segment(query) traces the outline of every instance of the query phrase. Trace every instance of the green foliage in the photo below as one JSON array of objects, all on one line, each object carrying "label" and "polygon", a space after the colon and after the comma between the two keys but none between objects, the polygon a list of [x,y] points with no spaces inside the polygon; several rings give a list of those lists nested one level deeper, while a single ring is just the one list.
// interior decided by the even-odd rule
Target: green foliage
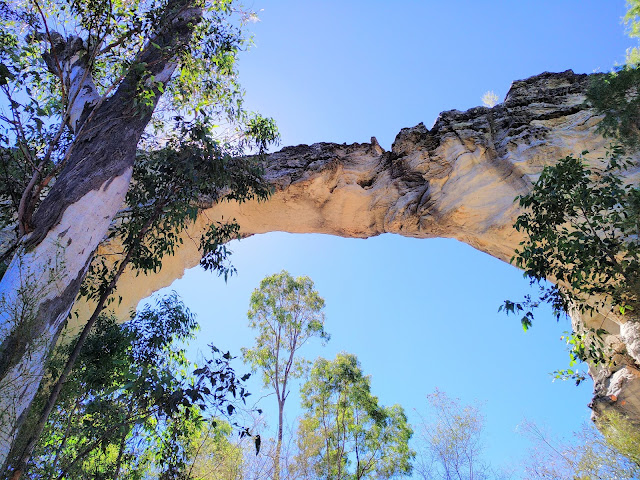
[{"label": "green foliage", "polygon": [[[203,206],[225,201],[243,202],[250,199],[266,199],[271,191],[261,178],[262,166],[258,157],[244,157],[240,147],[222,143],[213,137],[210,117],[187,122],[180,118],[176,119],[175,133],[168,138],[162,148],[139,152],[130,187],[126,197],[127,208],[122,211],[109,233],[109,238],[122,245],[125,254],[114,265],[110,250],[96,255],[80,293],[89,298],[97,298],[108,290],[119,263],[126,262],[141,273],[157,272],[161,267],[164,256],[173,254],[183,241],[181,234],[197,217]],[[235,272],[226,259],[229,253],[225,243],[239,236],[239,226],[234,220],[225,223],[213,221],[201,237],[199,245],[202,253],[201,264],[205,269],[215,271],[226,278]]]},{"label": "green foliage", "polygon": [[[42,58],[42,43],[37,40],[35,35],[39,22],[31,8],[22,9],[12,8],[5,3],[0,14],[0,89],[3,99],[2,103],[7,106],[0,114],[0,197],[2,204],[0,211],[0,228],[14,225],[22,197],[31,179],[36,173],[41,181],[35,192],[38,196],[46,193],[50,179],[64,158],[64,152],[72,142],[70,132],[58,124],[64,114],[64,108],[56,78],[48,72]],[[33,198],[32,211],[39,199]]]},{"label": "green foliage", "polygon": [[408,444],[413,432],[407,422],[406,416],[401,406],[386,407],[379,405],[378,400],[370,391],[370,378],[364,375],[355,355],[340,353],[333,362],[322,358],[317,359],[311,371],[310,377],[301,390],[302,406],[305,412],[299,426],[299,446],[300,452],[296,461],[299,465],[317,478],[338,479],[395,478],[412,474],[411,460],[414,455]]},{"label": "green foliage", "polygon": [[598,131],[606,137],[613,138],[627,146],[633,148],[638,147],[640,118],[640,71],[636,64],[621,67],[609,73],[595,76],[591,79],[591,84],[586,93],[588,103],[599,114],[604,116],[598,126]]},{"label": "green foliage", "polygon": [[[84,53],[100,94],[110,93],[132,68],[145,69],[136,58],[147,42],[151,42],[167,28],[162,22],[169,12],[185,7],[186,3],[163,0],[141,1],[115,1],[97,0],[78,2],[71,0],[32,0],[21,5],[17,3],[1,11],[6,30],[4,45],[12,47],[3,63],[10,74],[5,76],[18,84],[17,75],[23,65],[31,69],[31,75],[47,80],[48,88],[40,93],[57,99],[58,114],[73,101],[55,76],[57,72],[43,72],[42,52],[48,48],[55,30],[71,27],[86,43]],[[193,113],[224,114],[236,119],[241,110],[242,92],[237,82],[236,60],[238,54],[247,44],[236,19],[231,18],[236,8],[231,0],[192,2],[204,10],[204,16],[195,27],[193,39],[188,48],[182,45],[173,54],[178,57],[179,69],[168,86],[169,94],[165,97],[166,106],[179,113]],[[140,100],[154,91],[141,86]],[[20,84],[31,82],[31,77],[25,82],[26,76]]]},{"label": "green foliage", "polygon": [[574,367],[580,362],[588,362],[594,365],[609,365],[612,352],[604,345],[603,335],[607,332],[603,329],[596,329],[582,326],[578,332],[565,332],[561,339],[565,340],[570,359],[568,369],[558,370],[552,373],[553,379],[566,380],[573,380],[577,386],[587,378],[583,372]]},{"label": "green foliage", "polygon": [[[636,48],[627,51],[627,64],[609,73],[593,76],[586,94],[586,103],[602,116],[597,130],[606,137],[613,138],[619,145],[612,143],[606,157],[589,168],[583,157],[588,151],[577,157],[571,155],[544,169],[532,192],[516,199],[526,212],[519,216],[514,227],[527,235],[512,259],[539,288],[537,299],[527,295],[521,303],[508,300],[498,309],[510,314],[521,315],[521,324],[525,331],[532,326],[534,309],[542,303],[549,303],[557,320],[573,307],[581,313],[626,314],[637,309],[640,298],[640,252],[639,247],[640,217],[640,189],[624,180],[624,173],[636,163],[624,158],[624,149],[636,149],[639,143],[640,71],[637,67],[640,51]],[[594,365],[609,363],[611,356],[602,339],[603,329],[581,327],[565,336],[570,356],[570,367],[582,360]],[[628,11],[624,19],[632,38],[640,36],[640,1],[627,0]],[[585,378],[585,374],[571,368],[554,372],[555,379],[574,379],[578,386]]]},{"label": "green foliage", "polygon": [[[35,451],[30,465],[29,478],[140,478],[151,473],[167,479],[192,478],[186,474],[198,445],[197,441],[207,426],[206,417],[230,416],[235,408],[232,402],[240,400],[244,401],[248,394],[230,366],[231,355],[222,354],[212,345],[212,357],[199,369],[185,358],[184,344],[192,337],[197,325],[193,316],[174,295],[159,300],[154,309],[147,307],[130,322],[119,325],[112,318],[101,317],[85,344],[76,366],[67,381]],[[50,368],[53,379],[66,357],[65,347],[61,347]]]},{"label": "green foliage", "polygon": [[[565,290],[554,289],[549,300],[555,306],[560,306],[566,311],[569,299],[583,311],[603,307],[609,302],[621,312],[637,304],[640,293],[640,246],[637,234],[640,230],[640,189],[624,183],[623,174],[634,163],[622,158],[622,149],[614,147],[607,154],[607,163],[603,169],[588,168],[582,157],[569,156],[551,167],[546,167],[531,193],[519,198],[520,205],[526,212],[518,217],[514,227],[528,236],[516,252],[515,264],[525,270],[525,275],[535,282],[548,278],[556,280]],[[586,302],[597,299],[593,304]]]},{"label": "green foliage", "polygon": [[257,148],[260,155],[265,152],[269,145],[278,143],[280,138],[278,130],[274,120],[270,118],[265,118],[259,115],[253,115],[247,123],[247,128],[245,132],[245,136],[249,142],[253,142]]},{"label": "green foliage", "polygon": [[[515,223],[515,228],[527,236],[511,261],[524,270],[525,277],[540,287],[540,296],[536,299],[527,296],[523,302],[506,301],[500,308],[508,313],[523,314],[521,322],[525,330],[532,325],[533,309],[543,302],[550,303],[557,319],[571,308],[577,308],[580,312],[607,311],[623,314],[637,309],[640,296],[640,189],[623,181],[624,173],[633,163],[623,157],[623,149],[612,146],[602,167],[589,168],[582,157],[567,156],[554,166],[545,167],[532,192],[519,198],[520,205],[524,210]],[[597,364],[609,358],[600,338],[603,331],[596,329],[585,329],[567,337],[573,363],[579,360]],[[558,378],[575,378],[578,384],[584,377],[574,372],[558,372]],[[550,286],[543,282],[548,279],[557,284]]]},{"label": "green foliage", "polygon": [[288,394],[288,378],[300,378],[306,370],[307,362],[296,354],[311,337],[318,337],[327,342],[331,336],[324,331],[324,301],[314,289],[313,282],[307,277],[292,277],[286,270],[263,279],[259,288],[252,293],[248,315],[250,328],[258,331],[254,347],[242,349],[244,360],[250,364],[255,371],[262,370],[264,386],[272,387],[280,398],[284,399]]}]

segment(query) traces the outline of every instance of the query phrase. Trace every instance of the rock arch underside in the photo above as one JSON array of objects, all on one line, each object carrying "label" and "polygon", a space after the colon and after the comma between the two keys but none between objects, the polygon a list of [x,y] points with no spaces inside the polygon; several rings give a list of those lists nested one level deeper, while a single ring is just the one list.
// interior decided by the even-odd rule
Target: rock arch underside
[{"label": "rock arch underside", "polygon": [[[454,238],[504,261],[509,261],[522,237],[512,226],[520,210],[513,198],[529,191],[544,167],[565,156],[588,150],[592,159],[602,157],[609,142],[595,132],[600,118],[584,104],[584,93],[590,80],[589,75],[574,74],[571,70],[561,73],[545,73],[513,83],[503,103],[492,108],[478,107],[463,112],[455,110],[442,112],[430,130],[422,124],[400,130],[390,151],[384,151],[373,137],[370,143],[339,144],[325,143],[287,147],[269,156],[265,175],[276,191],[268,202],[226,203],[204,210],[193,227],[184,234],[184,243],[174,256],[166,259],[160,272],[143,278],[125,273],[117,293],[122,297],[120,313],[127,313],[143,298],[181,277],[186,269],[196,266],[201,258],[195,240],[211,221],[236,218],[244,235],[281,231],[296,233],[322,233],[346,237],[365,238],[388,232],[418,238]],[[612,366],[589,369],[594,381],[593,407],[611,407],[625,411],[632,418],[640,421],[640,323],[616,316],[582,316],[574,314],[574,327],[586,326],[606,329],[605,343],[611,350]],[[628,172],[629,180],[638,183],[640,168]],[[117,246],[107,245],[103,248],[117,253]],[[87,305],[77,305],[80,312],[87,311]]]}]

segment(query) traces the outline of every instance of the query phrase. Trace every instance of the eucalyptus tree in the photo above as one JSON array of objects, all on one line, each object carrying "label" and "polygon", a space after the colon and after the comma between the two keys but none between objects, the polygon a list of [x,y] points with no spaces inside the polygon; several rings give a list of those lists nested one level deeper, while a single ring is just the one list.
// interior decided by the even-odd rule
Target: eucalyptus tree
[{"label": "eucalyptus tree", "polygon": [[[233,357],[212,346],[207,358],[197,366],[185,357],[185,347],[198,328],[194,317],[174,293],[159,299],[154,305],[146,307],[127,323],[117,323],[113,317],[102,315],[92,330],[49,418],[31,458],[18,458],[12,465],[11,479],[32,478],[141,478],[155,473],[162,478],[196,478],[195,457],[208,445],[224,446],[226,435],[231,433],[231,424],[222,419],[234,413],[234,402],[245,399],[248,394],[241,381],[229,365]],[[65,362],[73,342],[58,347],[48,367],[52,378]],[[213,461],[228,453],[218,449],[210,453]],[[221,430],[227,434],[208,438],[208,433]]]},{"label": "eucalyptus tree", "polygon": [[254,347],[242,349],[244,360],[250,364],[254,371],[261,370],[264,386],[272,388],[276,395],[278,406],[278,428],[274,461],[274,480],[280,479],[280,461],[283,433],[285,404],[290,392],[290,380],[300,378],[305,371],[308,362],[298,355],[299,350],[314,336],[326,341],[329,337],[324,328],[323,300],[315,289],[311,279],[303,276],[295,278],[285,271],[263,278],[259,287],[252,293],[248,315],[250,327],[258,331]]},{"label": "eucalyptus tree", "polygon": [[303,387],[301,392],[304,414],[299,426],[299,445],[298,466],[309,476],[336,480],[347,479],[359,480],[369,478],[385,479],[411,475],[412,470],[411,462],[415,454],[408,445],[413,432],[402,407],[398,405],[383,407],[371,392],[370,378],[365,376],[355,355],[340,352],[332,362],[321,357],[314,363],[309,379]]},{"label": "eucalyptus tree", "polygon": [[[107,235],[110,224],[122,206],[133,173],[138,145],[146,129],[145,145],[164,145],[162,138],[155,142],[148,124],[161,128],[169,119],[180,125],[207,125],[209,118],[226,117],[239,133],[249,130],[257,135],[260,147],[273,130],[259,119],[251,119],[242,111],[241,92],[236,82],[235,58],[244,41],[239,28],[233,25],[234,8],[231,0],[207,1],[194,0],[162,1],[30,1],[19,3],[0,3],[0,88],[4,95],[0,151],[2,215],[6,227],[15,224],[15,238],[4,254],[3,262],[13,255],[0,284],[0,464],[4,462],[41,381],[45,359],[59,335],[99,243]],[[165,208],[143,197],[136,206],[152,204],[161,211]],[[207,260],[215,262],[223,252],[216,247]],[[203,239],[203,245],[217,244],[211,237]],[[163,245],[170,246],[173,239],[165,238]],[[147,227],[138,224],[138,235]],[[143,267],[159,268],[157,263]]]}]

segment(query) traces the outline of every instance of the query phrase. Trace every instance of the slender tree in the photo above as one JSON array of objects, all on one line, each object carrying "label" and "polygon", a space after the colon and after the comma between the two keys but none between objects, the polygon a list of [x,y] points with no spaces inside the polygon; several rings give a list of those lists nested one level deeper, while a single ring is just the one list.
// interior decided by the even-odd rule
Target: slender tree
[{"label": "slender tree", "polygon": [[365,376],[356,357],[352,354],[340,353],[333,362],[320,357],[314,364],[309,379],[302,388],[302,405],[305,412],[299,427],[299,449],[298,462],[300,469],[319,478],[336,479],[363,479],[370,478],[387,479],[410,475],[412,471],[411,461],[414,455],[408,443],[413,433],[401,406],[386,407],[379,405],[378,399],[371,394],[369,377]]},{"label": "slender tree", "polygon": [[96,249],[123,203],[133,171],[139,141],[150,123],[159,128],[171,117],[226,116],[234,125],[248,123],[241,109],[241,93],[235,81],[234,60],[243,43],[241,32],[228,21],[233,11],[231,0],[209,1],[200,0],[110,1],[33,0],[21,3],[0,3],[0,88],[6,99],[7,110],[2,114],[0,165],[2,170],[2,220],[17,223],[15,241],[3,255],[3,262],[13,255],[0,284],[0,465],[4,462],[41,381],[44,362],[62,328]]},{"label": "slender tree", "polygon": [[278,427],[274,463],[274,480],[280,480],[280,454],[282,445],[284,418],[284,407],[290,391],[290,381],[301,376],[305,371],[307,363],[297,352],[314,336],[326,341],[329,337],[324,328],[323,300],[314,288],[313,282],[307,277],[293,278],[286,270],[262,279],[259,289],[255,289],[251,297],[248,315],[250,327],[257,331],[255,346],[242,349],[244,358],[254,369],[262,372],[264,385],[273,389],[278,402]]},{"label": "slender tree", "polygon": [[532,480],[612,479],[619,480],[634,480],[640,477],[640,430],[637,425],[630,422],[617,412],[607,411],[596,422],[585,425],[580,431],[574,433],[573,438],[569,440],[555,438],[533,422],[525,421],[519,428],[533,443],[533,447],[528,454],[523,466],[528,478]]},{"label": "slender tree", "polygon": [[416,472],[423,480],[488,480],[498,477],[483,456],[485,445],[483,437],[484,418],[479,408],[471,405],[463,405],[459,400],[450,398],[443,392],[437,390],[427,397],[430,410],[429,415],[425,416],[416,427],[418,432]]},{"label": "slender tree", "polygon": [[[248,396],[242,382],[229,365],[232,357],[213,347],[209,357],[197,367],[185,357],[185,347],[198,328],[195,318],[174,293],[158,300],[154,306],[148,306],[133,319],[124,323],[116,323],[114,318],[102,316],[92,330],[74,368],[69,375],[30,461],[23,463],[21,458],[11,473],[11,479],[26,478],[137,478],[157,472],[163,478],[191,478],[190,470],[202,436],[219,419],[235,412],[234,402]],[[52,376],[65,362],[72,345],[64,344],[58,348],[49,366]],[[221,421],[221,428],[231,428],[230,424]]]}]

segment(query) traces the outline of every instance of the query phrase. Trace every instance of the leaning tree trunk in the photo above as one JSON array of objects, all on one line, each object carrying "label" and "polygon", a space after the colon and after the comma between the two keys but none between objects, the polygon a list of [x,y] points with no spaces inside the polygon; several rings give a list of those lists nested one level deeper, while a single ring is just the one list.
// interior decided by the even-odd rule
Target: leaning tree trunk
[{"label": "leaning tree trunk", "polygon": [[[163,18],[155,36],[139,54],[136,61],[146,66],[146,70],[131,69],[111,97],[100,99],[87,72],[87,53],[83,54],[82,41],[75,36],[64,40],[60,35],[52,36],[52,53],[62,60],[63,70],[61,80],[72,89],[79,88],[75,107],[71,110],[70,125],[76,134],[64,167],[51,190],[34,214],[31,222],[32,230],[22,240],[13,259],[0,283],[0,458],[0,465],[4,464],[41,381],[45,361],[65,322],[98,243],[103,239],[113,218],[121,207],[130,181],[138,142],[155,108],[157,100],[176,67],[177,54],[190,41],[193,27],[201,19],[201,9],[193,7],[194,2],[186,0],[180,2]],[[144,104],[133,102],[141,88],[155,90],[154,102]]]}]

